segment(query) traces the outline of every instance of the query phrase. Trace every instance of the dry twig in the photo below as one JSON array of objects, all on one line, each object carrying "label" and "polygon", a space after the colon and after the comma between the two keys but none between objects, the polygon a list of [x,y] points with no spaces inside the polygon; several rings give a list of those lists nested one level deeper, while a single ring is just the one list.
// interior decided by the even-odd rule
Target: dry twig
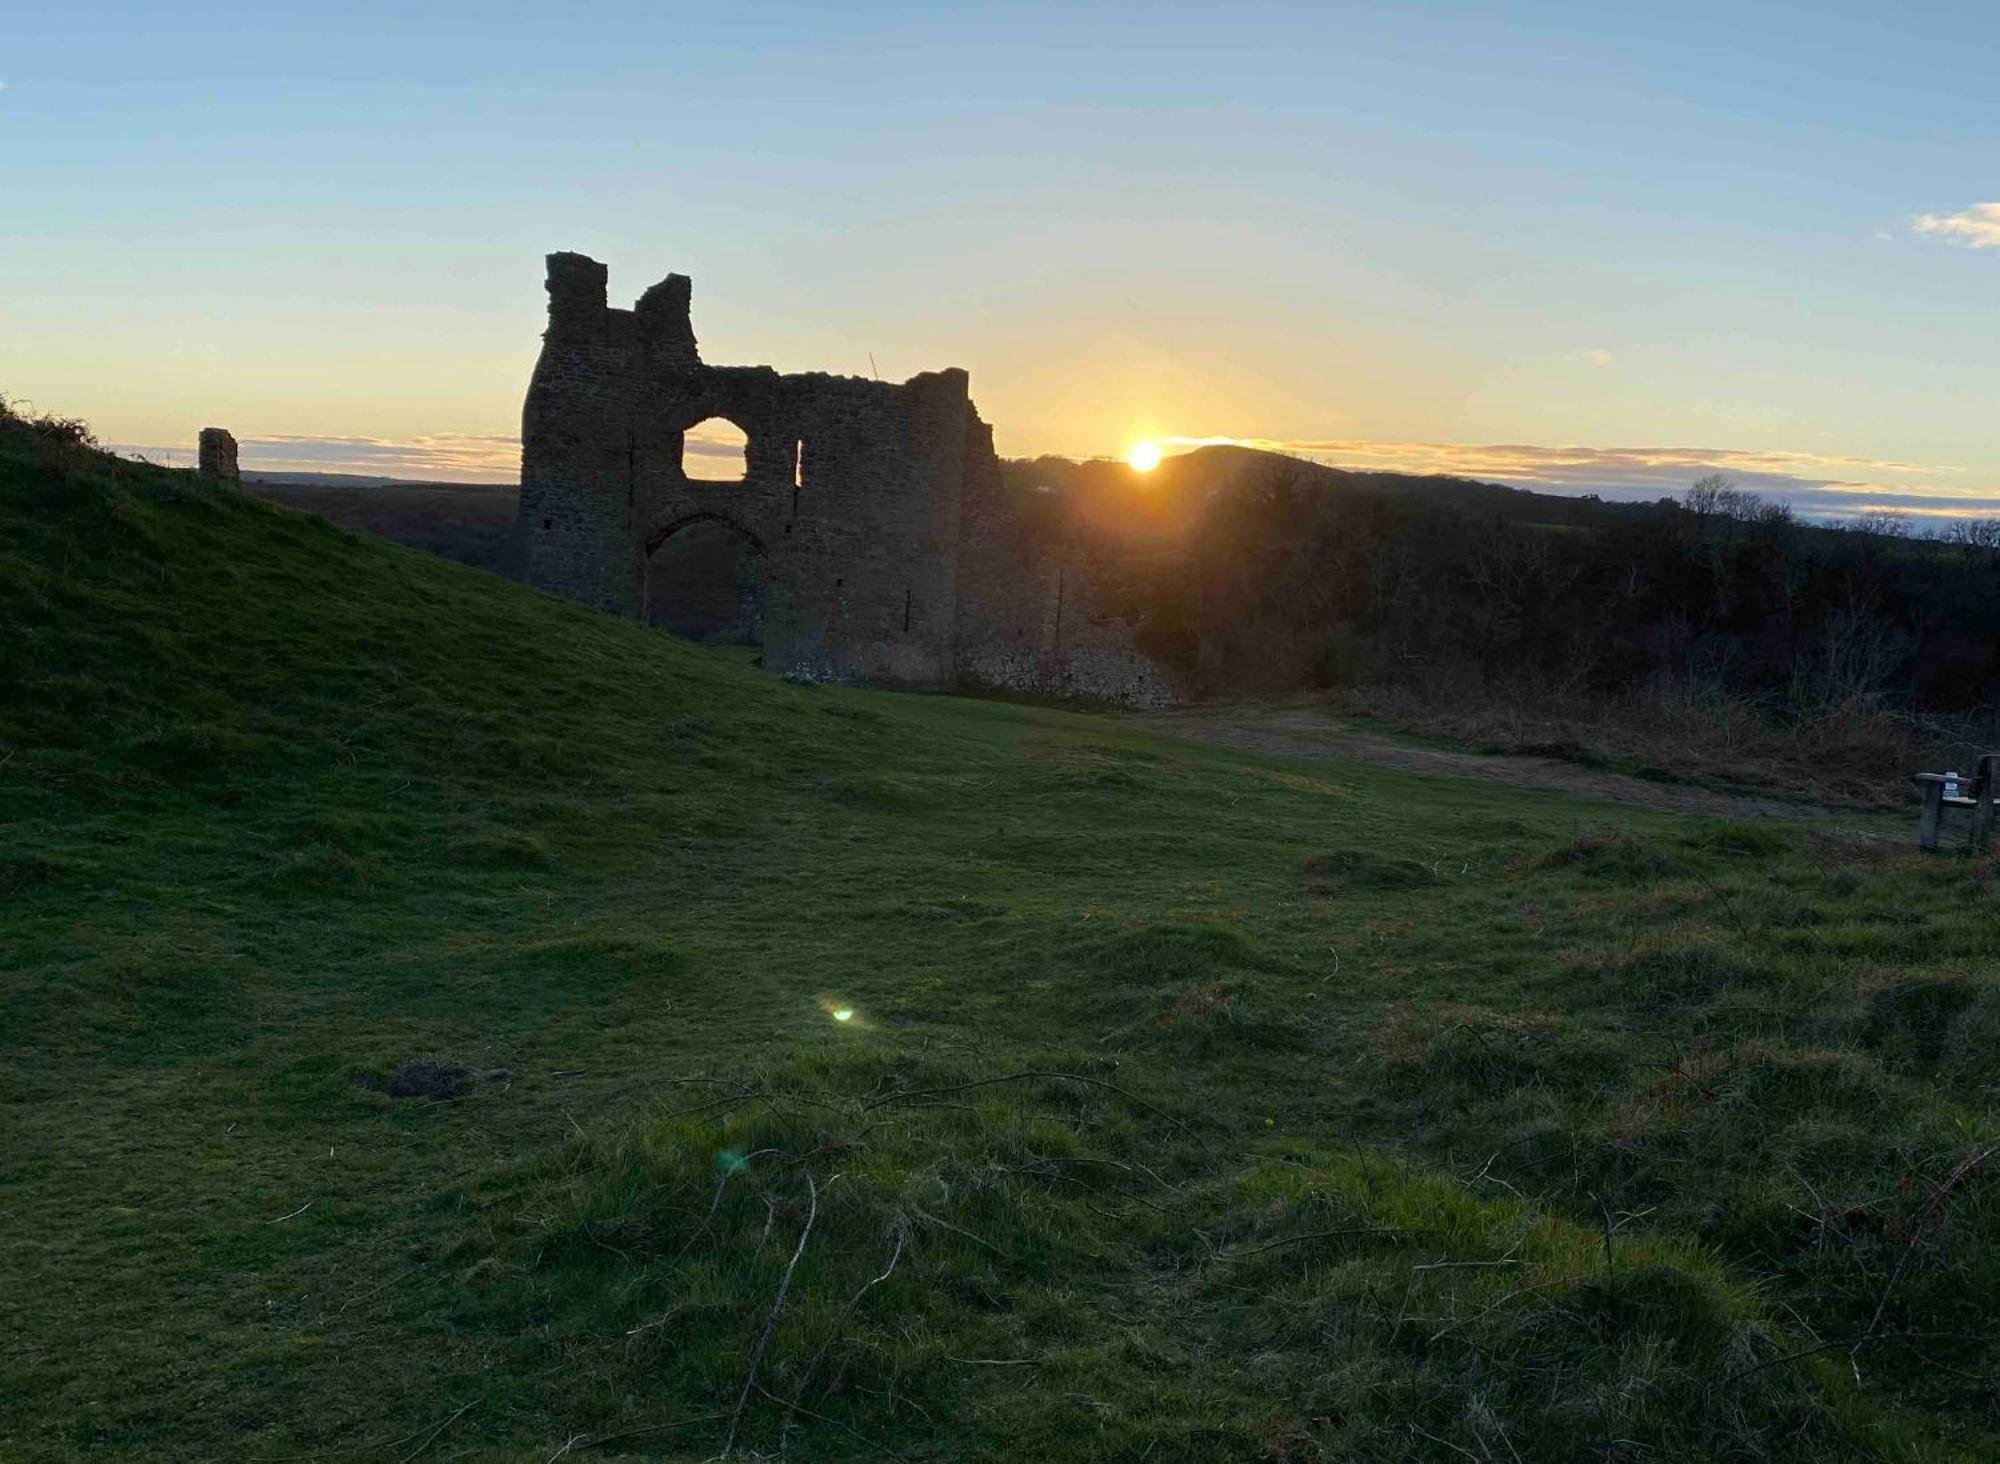
[{"label": "dry twig", "polygon": [[1892,1294],[1913,1257],[1930,1218],[1965,1180],[2000,1152],[2000,1143],[1994,1143],[1966,1158],[1937,1185],[1911,1222],[1911,1236],[1879,1299],[1869,1324],[1850,1350],[1851,1360],[1876,1336]]},{"label": "dry twig", "polygon": [[1309,1232],[1281,1238],[1231,1253],[1222,1255],[1223,1259],[1235,1260],[1272,1249],[1321,1238],[1376,1234],[1397,1235],[1397,1231],[1390,1227],[1371,1227],[1352,1227]]},{"label": "dry twig", "polygon": [[[781,1278],[772,1309],[752,1355],[746,1379],[731,1419],[727,1437],[721,1454],[725,1459],[732,1453],[745,1406],[752,1390],[757,1388],[757,1373],[783,1311],[794,1272],[807,1247],[817,1216],[819,1190],[809,1170],[805,1175],[809,1193],[809,1211],[793,1256]],[[829,1188],[841,1176],[835,1175],[829,1182]]]},{"label": "dry twig", "polygon": [[895,1229],[895,1247],[884,1271],[864,1284],[849,1301],[837,1317],[827,1337],[813,1355],[796,1388],[792,1408],[797,1408],[827,1351],[838,1337],[840,1328],[855,1311],[868,1292],[878,1285],[888,1280],[895,1270],[905,1247],[906,1235],[899,1219]]},{"label": "dry twig", "polygon": [[399,1459],[398,1464],[408,1464],[426,1450],[429,1446],[461,1417],[484,1400],[476,1397],[473,1401],[461,1407],[428,1432],[414,1450]]}]

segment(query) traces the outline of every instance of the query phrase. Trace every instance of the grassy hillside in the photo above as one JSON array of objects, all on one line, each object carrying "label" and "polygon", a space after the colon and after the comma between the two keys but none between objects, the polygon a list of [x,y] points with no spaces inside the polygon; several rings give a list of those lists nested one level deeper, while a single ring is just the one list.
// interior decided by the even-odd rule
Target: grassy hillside
[{"label": "grassy hillside", "polygon": [[281,474],[245,478],[245,491],[271,502],[307,511],[343,525],[497,573],[507,571],[507,545],[518,509],[518,488],[510,484],[455,484],[373,479],[353,474]]},{"label": "grassy hillside", "polygon": [[1993,1456],[1993,1298],[2000,1293],[2000,1022],[1989,867],[1781,825],[1689,822],[1540,793],[1161,741],[1105,719],[1007,705],[790,686],[735,661],[168,471],[113,463],[8,422],[0,425],[0,1105],[0,1434],[11,1457],[709,1458],[725,1450],[808,1459],[1968,1459]]}]

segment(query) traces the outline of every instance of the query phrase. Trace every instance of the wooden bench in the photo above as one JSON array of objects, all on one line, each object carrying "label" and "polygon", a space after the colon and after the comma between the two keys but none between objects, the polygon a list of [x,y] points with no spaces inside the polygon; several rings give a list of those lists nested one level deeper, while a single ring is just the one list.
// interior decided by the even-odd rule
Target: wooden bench
[{"label": "wooden bench", "polygon": [[1923,799],[1919,831],[1919,846],[1926,851],[1937,850],[1944,809],[1960,808],[1972,810],[1970,845],[1975,851],[1984,848],[1994,827],[1996,793],[2000,793],[2000,752],[1981,755],[1971,780],[1955,779],[1967,792],[1951,795],[1946,794],[1947,774],[1926,772],[1914,775],[1913,780],[1921,787]]}]

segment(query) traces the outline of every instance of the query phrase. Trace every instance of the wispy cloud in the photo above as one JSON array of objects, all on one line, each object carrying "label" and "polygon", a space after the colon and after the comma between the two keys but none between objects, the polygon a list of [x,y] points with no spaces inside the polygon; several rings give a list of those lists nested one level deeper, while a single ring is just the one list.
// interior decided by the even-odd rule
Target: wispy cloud
[{"label": "wispy cloud", "polygon": [[1600,367],[1608,367],[1614,363],[1614,355],[1610,350],[1603,348],[1594,348],[1585,352],[1584,357],[1590,364]]},{"label": "wispy cloud", "polygon": [[[438,433],[402,440],[372,437],[301,434],[279,434],[245,437],[238,442],[244,472],[334,472],[418,481],[491,483],[518,481],[521,442],[515,435]],[[719,419],[711,419],[690,430],[686,438],[687,455],[725,465],[742,461],[743,435]],[[170,466],[191,466],[196,458],[192,443],[174,446],[111,443],[111,450]]]},{"label": "wispy cloud", "polygon": [[[483,482],[513,481],[518,477],[519,439],[511,435],[440,433],[403,440],[353,436],[286,434],[245,437],[238,443],[245,472],[337,472],[426,481]],[[112,450],[170,465],[188,465],[194,457],[189,445],[112,444]]]},{"label": "wispy cloud", "polygon": [[1919,234],[1938,236],[1973,249],[2000,248],[2000,201],[1975,203],[1958,212],[1945,214],[1920,214],[1912,220],[1912,229]]}]

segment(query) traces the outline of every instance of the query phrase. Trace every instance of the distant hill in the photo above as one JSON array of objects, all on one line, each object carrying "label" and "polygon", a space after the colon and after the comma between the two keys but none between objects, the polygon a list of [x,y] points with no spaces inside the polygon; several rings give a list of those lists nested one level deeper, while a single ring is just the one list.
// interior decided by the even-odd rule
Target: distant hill
[{"label": "distant hill", "polygon": [[1465,513],[1493,515],[1514,522],[1587,526],[1644,515],[1652,505],[1610,502],[1591,495],[1555,495],[1455,476],[1348,470],[1263,449],[1217,444],[1163,459],[1154,471],[1141,474],[1117,459],[1074,460],[1056,457],[1010,460],[1002,464],[1007,480],[1022,491],[1051,490],[1074,501],[1079,511],[1101,528],[1120,535],[1177,535],[1193,525],[1217,494],[1278,476],[1312,492],[1384,494],[1409,501],[1451,506]]},{"label": "distant hill", "polygon": [[[1958,713],[2000,696],[1999,550],[1903,540],[1800,523],[1765,506],[1703,516],[1673,502],[1622,502],[1549,494],[1461,477],[1347,470],[1255,448],[1219,444],[1167,459],[1144,475],[1118,460],[1012,459],[1001,466],[1027,534],[1049,544],[1086,543],[1098,600],[1136,628],[1143,650],[1204,694],[1283,691],[1330,685],[1448,684],[1483,702],[1503,686],[1530,697],[1556,686],[1615,696],[1656,684],[1748,697],[1793,711],[1833,703]],[[361,474],[253,474],[244,485],[254,495],[491,572],[504,573],[519,494],[514,485],[423,483]]]},{"label": "distant hill", "polygon": [[471,483],[405,479],[392,476],[335,472],[303,471],[263,471],[245,470],[245,479],[275,486],[299,486],[361,488],[405,487],[434,487],[502,490],[511,493],[519,491],[515,483]]},{"label": "distant hill", "polygon": [[[1542,493],[1455,476],[1352,471],[1260,449],[1218,444],[1166,459],[1150,474],[1139,474],[1120,460],[1048,457],[1002,460],[1003,477],[1024,497],[1045,490],[1105,536],[1143,542],[1178,539],[1191,528],[1218,493],[1280,475],[1311,491],[1337,494],[1365,492],[1442,505],[1511,522],[1591,527],[1644,515],[1652,506]],[[444,483],[360,474],[306,472],[251,472],[244,485],[254,495],[487,570],[502,572],[506,540],[516,513],[518,485]]]}]

